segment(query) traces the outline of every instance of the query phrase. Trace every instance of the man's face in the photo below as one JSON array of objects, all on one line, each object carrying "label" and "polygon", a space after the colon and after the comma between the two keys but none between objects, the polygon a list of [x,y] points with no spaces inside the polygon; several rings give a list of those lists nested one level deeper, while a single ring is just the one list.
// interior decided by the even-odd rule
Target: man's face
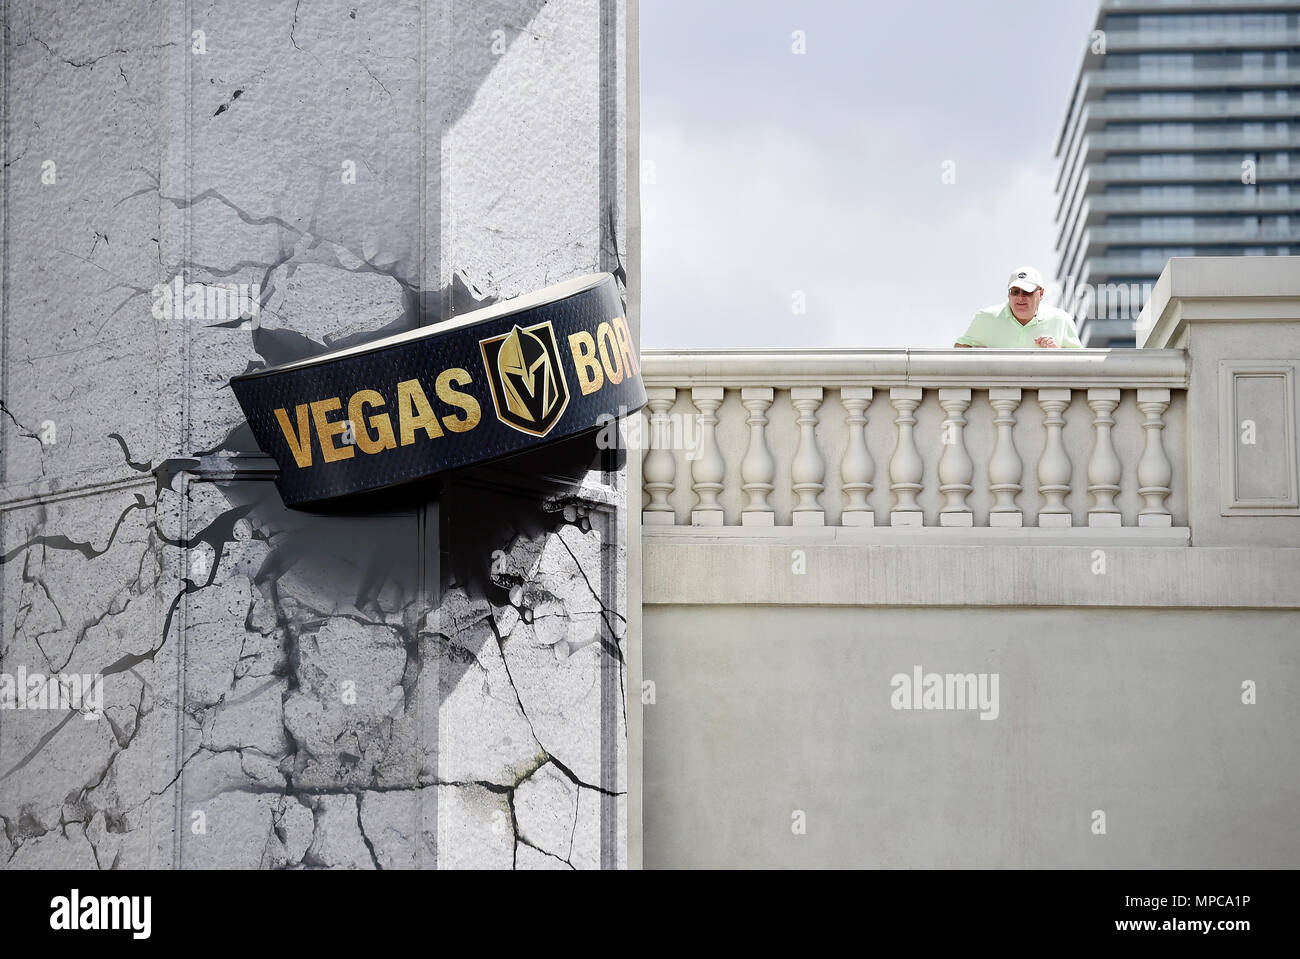
[{"label": "man's face", "polygon": [[1010,307],[1016,319],[1023,324],[1031,320],[1036,314],[1044,292],[1041,286],[1032,293],[1027,293],[1020,287],[1013,285],[1008,292]]}]

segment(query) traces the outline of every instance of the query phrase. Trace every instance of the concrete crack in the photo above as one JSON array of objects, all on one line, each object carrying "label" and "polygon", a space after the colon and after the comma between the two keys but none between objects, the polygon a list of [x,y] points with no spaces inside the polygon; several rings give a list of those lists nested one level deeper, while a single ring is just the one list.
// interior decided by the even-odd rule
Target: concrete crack
[{"label": "concrete crack", "polygon": [[291,44],[300,51],[303,50],[296,41],[295,34],[301,0],[296,0],[290,34]]},{"label": "concrete crack", "polygon": [[231,99],[225,103],[219,105],[213,116],[217,116],[227,111],[233,104],[234,100],[236,100],[243,94],[244,90],[242,89],[236,89],[232,94]]},{"label": "concrete crack", "polygon": [[379,860],[372,842],[366,833],[362,819],[362,808],[363,794],[359,791],[356,798],[357,816],[357,824],[360,835],[369,853],[376,870],[383,871],[383,867]]},{"label": "concrete crack", "polygon": [[28,438],[36,439],[39,443],[40,439],[38,435],[30,431],[19,423],[14,415],[2,401],[0,401],[0,412],[9,417],[19,431],[19,435]]},{"label": "concrete crack", "polygon": [[65,535],[36,535],[0,556],[0,565],[6,563],[25,550],[35,545],[40,545],[47,548],[61,550],[72,550],[80,553],[88,559],[94,559],[106,553],[112,546],[118,531],[129,513],[137,509],[146,509],[149,505],[139,493],[135,495],[136,502],[126,507],[114,525],[107,542],[103,549],[96,550],[90,542],[81,542],[72,540]]},{"label": "concrete crack", "polygon": [[[116,48],[105,53],[79,61],[64,57],[56,53],[46,41],[33,34],[29,34],[30,38],[41,44],[50,55],[75,68],[81,68],[93,65],[110,56],[130,54],[132,50],[125,48]],[[142,49],[155,50],[163,49],[177,45],[175,41],[170,41],[166,43],[152,45]]]},{"label": "concrete crack", "polygon": [[[529,842],[521,836],[517,835],[516,840],[517,844],[521,844],[530,848],[547,857],[562,863],[572,870],[575,868],[568,860],[561,858]],[[517,855],[516,857],[516,869],[517,867]]]},{"label": "concrete crack", "polygon": [[[626,622],[625,618],[616,611],[609,610],[600,594],[595,590],[573,551],[564,539],[559,530],[555,535],[569,554],[588,589],[601,607],[601,617],[605,623],[611,637],[617,636],[613,625],[609,618],[610,613]],[[625,665],[622,653],[616,642],[601,636],[600,641],[603,649],[621,666]]]},{"label": "concrete crack", "polygon": [[[487,621],[495,637],[502,656],[502,663],[512,690],[515,694],[516,700],[521,714],[528,725],[533,740],[544,753],[545,749],[541,746],[541,741],[537,736],[536,731],[519,696],[517,686],[514,682],[504,650],[504,641],[498,630],[493,617],[489,616]],[[538,768],[545,763],[538,763]]]},{"label": "concrete crack", "polygon": [[78,711],[70,711],[68,715],[56,726],[41,737],[33,748],[5,773],[0,776],[0,783],[27,766],[44,748],[47,744],[55,738],[71,720],[79,716]]},{"label": "concrete crack", "polygon": [[375,83],[377,83],[384,92],[391,97],[391,93],[379,78],[373,73],[368,66],[363,65],[363,68]]},{"label": "concrete crack", "polygon": [[566,766],[559,760],[552,756],[550,761],[554,763],[557,768],[574,783],[578,785],[598,792],[611,797],[616,797],[625,794],[598,786],[583,782]]}]

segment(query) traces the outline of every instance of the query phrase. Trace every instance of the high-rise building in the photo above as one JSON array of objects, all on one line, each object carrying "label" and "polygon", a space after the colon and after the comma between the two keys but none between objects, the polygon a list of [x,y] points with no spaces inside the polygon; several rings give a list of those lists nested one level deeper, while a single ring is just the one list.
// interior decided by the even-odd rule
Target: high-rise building
[{"label": "high-rise building", "polygon": [[1076,313],[1084,346],[1133,346],[1134,322],[1154,280],[1170,257],[1200,255],[1283,255],[1300,253],[1300,3],[1249,0],[1102,0],[1055,148],[1060,164],[1057,183],[1057,271],[1064,293],[1062,305]]}]

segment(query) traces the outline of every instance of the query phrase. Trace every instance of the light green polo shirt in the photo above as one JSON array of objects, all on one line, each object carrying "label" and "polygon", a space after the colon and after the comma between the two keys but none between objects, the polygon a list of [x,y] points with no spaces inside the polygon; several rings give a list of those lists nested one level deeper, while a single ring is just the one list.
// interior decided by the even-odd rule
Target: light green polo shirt
[{"label": "light green polo shirt", "polygon": [[1025,348],[1040,349],[1033,340],[1042,336],[1051,336],[1060,348],[1082,348],[1073,319],[1069,313],[1059,308],[1041,304],[1035,318],[1022,326],[1012,313],[1007,300],[1000,305],[992,306],[978,312],[964,335],[957,339],[957,343],[974,347],[1001,348]]}]

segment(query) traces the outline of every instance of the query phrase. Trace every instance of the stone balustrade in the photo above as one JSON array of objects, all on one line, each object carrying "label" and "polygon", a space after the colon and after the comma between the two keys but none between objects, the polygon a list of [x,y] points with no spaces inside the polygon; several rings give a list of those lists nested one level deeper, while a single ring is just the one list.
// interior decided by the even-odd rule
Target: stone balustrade
[{"label": "stone balustrade", "polygon": [[1180,349],[1051,351],[934,350],[646,351],[643,366],[650,402],[642,411],[643,524],[647,527],[743,527],[755,533],[764,528],[869,527],[1027,530],[1117,529],[1187,542],[1185,411],[1189,369],[1186,353]]}]

